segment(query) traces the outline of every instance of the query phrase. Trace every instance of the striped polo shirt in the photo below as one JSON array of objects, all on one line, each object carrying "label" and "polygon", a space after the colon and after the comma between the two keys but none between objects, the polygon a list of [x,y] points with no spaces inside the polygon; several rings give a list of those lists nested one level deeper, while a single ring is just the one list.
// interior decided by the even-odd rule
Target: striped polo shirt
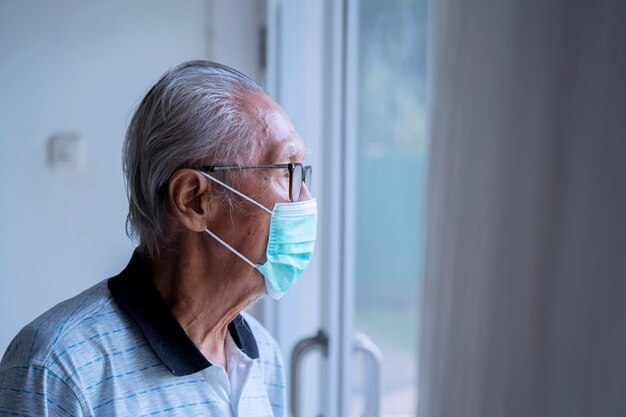
[{"label": "striped polo shirt", "polygon": [[[271,335],[250,315],[241,312],[229,325],[226,346],[228,365],[228,376],[222,367],[212,365],[197,348],[168,308],[150,277],[147,263],[135,252],[128,266],[116,277],[103,281],[73,298],[59,304],[26,326],[10,344],[0,363],[0,416],[196,416],[255,417],[286,416],[284,368],[279,347]],[[237,380],[232,391],[229,377]],[[231,372],[232,366],[237,366],[236,372]]]}]

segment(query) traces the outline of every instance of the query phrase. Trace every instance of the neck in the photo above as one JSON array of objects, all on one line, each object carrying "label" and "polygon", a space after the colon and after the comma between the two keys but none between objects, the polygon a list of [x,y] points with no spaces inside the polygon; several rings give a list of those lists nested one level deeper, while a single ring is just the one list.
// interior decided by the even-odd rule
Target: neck
[{"label": "neck", "polygon": [[259,290],[259,273],[237,258],[231,257],[224,259],[212,259],[206,248],[183,244],[177,246],[177,250],[165,253],[152,264],[152,276],[156,286],[171,311],[199,350],[213,363],[226,368],[224,345],[228,324],[249,304],[262,294]]}]

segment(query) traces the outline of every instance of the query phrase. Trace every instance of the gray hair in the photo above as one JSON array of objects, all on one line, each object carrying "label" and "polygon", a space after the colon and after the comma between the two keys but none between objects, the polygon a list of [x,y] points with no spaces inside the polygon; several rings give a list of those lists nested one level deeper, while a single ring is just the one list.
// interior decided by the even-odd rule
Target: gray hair
[{"label": "gray hair", "polygon": [[244,97],[251,92],[265,93],[262,87],[245,75],[231,68],[208,61],[191,61],[179,65],[166,72],[141,101],[133,116],[127,131],[123,148],[123,163],[129,207],[126,226],[128,236],[139,240],[140,249],[144,255],[153,258],[157,257],[162,246],[171,221],[167,206],[167,183],[172,173],[183,167],[197,167],[203,159],[211,158],[211,164],[228,164],[241,163],[245,155],[251,158],[254,152],[256,127],[250,113],[244,107]]}]

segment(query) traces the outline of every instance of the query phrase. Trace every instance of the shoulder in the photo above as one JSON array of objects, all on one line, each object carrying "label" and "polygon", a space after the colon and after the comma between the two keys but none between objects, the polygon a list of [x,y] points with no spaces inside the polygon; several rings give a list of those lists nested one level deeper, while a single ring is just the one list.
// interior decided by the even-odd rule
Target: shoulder
[{"label": "shoulder", "polygon": [[69,299],[58,304],[37,318],[22,329],[9,345],[0,363],[0,372],[12,367],[33,365],[47,367],[56,355],[67,349],[75,340],[72,336],[94,325],[92,318],[113,301],[105,281],[103,281]]},{"label": "shoulder", "polygon": [[76,367],[74,352],[87,345],[91,334],[98,331],[98,327],[111,320],[102,311],[113,302],[105,282],[104,280],[78,295],[58,304],[24,327],[9,345],[0,363],[0,409],[35,415],[47,415],[52,410],[54,415],[61,412],[65,415],[83,415],[82,411],[87,409],[81,392],[70,377],[72,370]]}]

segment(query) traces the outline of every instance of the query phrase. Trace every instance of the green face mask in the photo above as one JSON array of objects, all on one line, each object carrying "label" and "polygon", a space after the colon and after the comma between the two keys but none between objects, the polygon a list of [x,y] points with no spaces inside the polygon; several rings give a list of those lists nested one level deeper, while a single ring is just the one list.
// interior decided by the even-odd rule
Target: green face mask
[{"label": "green face mask", "polygon": [[263,264],[255,264],[221,239],[208,229],[204,230],[211,236],[252,267],[260,271],[264,278],[267,292],[272,298],[277,299],[281,298],[303,273],[310,262],[316,237],[317,219],[317,205],[315,199],[297,202],[281,203],[276,203],[271,211],[256,201],[206,173],[201,173],[208,178],[256,205],[270,215],[270,223],[266,254],[267,261]]}]

